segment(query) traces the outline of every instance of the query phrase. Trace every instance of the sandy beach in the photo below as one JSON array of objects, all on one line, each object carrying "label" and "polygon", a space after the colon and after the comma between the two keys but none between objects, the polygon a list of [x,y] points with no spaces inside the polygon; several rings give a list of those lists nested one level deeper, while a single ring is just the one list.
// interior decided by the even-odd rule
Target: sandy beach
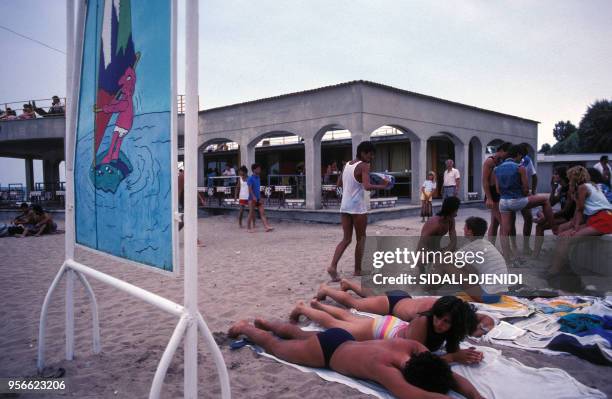
[{"label": "sandy beach", "polygon": [[[258,316],[286,319],[296,301],[310,299],[320,284],[329,280],[325,271],[342,230],[337,225],[305,224],[273,221],[274,232],[249,234],[239,229],[233,217],[216,216],[199,220],[199,236],[206,246],[199,249],[199,306],[211,330],[218,340],[230,374],[233,396],[237,398],[361,398],[369,397],[343,385],[323,381],[315,375],[304,373],[256,355],[248,348],[230,352],[225,334],[230,325],[237,320]],[[64,283],[60,284],[49,313],[47,341],[47,361],[50,371],[64,368],[68,392],[62,396],[81,398],[142,398],[147,396],[155,369],[176,322],[175,318],[128,295],[90,279],[99,303],[103,353],[95,356],[92,351],[91,315],[84,289],[76,283],[76,344],[74,361],[64,361]],[[39,237],[0,239],[0,293],[0,377],[35,376],[39,313],[44,296],[64,257],[64,234]],[[76,259],[95,268],[180,303],[182,299],[182,276],[174,279],[147,270],[115,262],[79,249]],[[572,356],[549,356],[500,347],[505,356],[516,358],[528,366],[562,368],[582,383],[612,395],[612,382],[609,368],[595,365]],[[199,396],[203,398],[220,398],[220,391],[211,357],[202,343],[199,362]],[[368,235],[417,235],[421,225],[417,217],[375,223],[369,226]],[[182,397],[183,355],[180,348],[166,376],[162,396],[166,398]],[[339,265],[343,277],[351,277],[353,263],[353,243]],[[458,228],[466,217],[473,215],[489,218],[485,211],[477,209],[460,210]],[[45,397],[31,394],[19,397]]]}]

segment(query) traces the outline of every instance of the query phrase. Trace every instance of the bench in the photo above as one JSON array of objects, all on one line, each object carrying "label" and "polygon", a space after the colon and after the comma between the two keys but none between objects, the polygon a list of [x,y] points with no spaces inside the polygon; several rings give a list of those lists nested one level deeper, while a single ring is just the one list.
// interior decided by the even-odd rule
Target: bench
[{"label": "bench", "polygon": [[305,200],[303,199],[286,199],[284,203],[285,207],[294,209],[305,208]]},{"label": "bench", "polygon": [[373,209],[389,207],[395,207],[398,197],[383,197],[379,198],[371,198],[370,201],[370,207]]}]

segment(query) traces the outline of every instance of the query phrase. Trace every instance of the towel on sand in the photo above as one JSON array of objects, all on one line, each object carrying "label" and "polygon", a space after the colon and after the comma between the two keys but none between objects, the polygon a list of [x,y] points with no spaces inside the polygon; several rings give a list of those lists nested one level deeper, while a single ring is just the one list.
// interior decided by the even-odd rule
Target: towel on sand
[{"label": "towel on sand", "polygon": [[[539,398],[574,399],[603,399],[607,397],[601,391],[586,386],[576,380],[563,370],[552,368],[534,368],[526,366],[514,359],[508,359],[502,356],[500,351],[490,347],[476,347],[477,350],[484,352],[484,359],[482,363],[476,366],[456,365],[452,366],[453,371],[468,379],[479,391],[483,396],[489,399],[528,399]],[[355,379],[327,369],[305,367],[287,362],[267,353],[258,347],[251,347],[259,354],[295,368],[303,372],[314,372],[324,380],[341,383],[364,393],[383,399],[394,399],[392,395],[381,386],[370,381]],[[463,396],[453,392],[450,396],[456,398],[463,398]]]}]

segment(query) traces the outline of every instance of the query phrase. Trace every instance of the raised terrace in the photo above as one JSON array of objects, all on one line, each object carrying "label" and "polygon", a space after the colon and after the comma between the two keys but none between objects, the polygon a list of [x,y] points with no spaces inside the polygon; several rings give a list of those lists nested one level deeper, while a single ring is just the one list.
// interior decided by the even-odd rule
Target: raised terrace
[{"label": "raised terrace", "polygon": [[[332,189],[343,162],[353,157],[356,146],[363,140],[372,139],[378,149],[372,170],[393,174],[398,182],[392,192],[378,193],[379,197],[392,197],[403,203],[418,203],[419,188],[428,171],[433,170],[441,180],[445,159],[453,159],[462,176],[460,196],[464,200],[482,198],[480,179],[482,163],[493,146],[503,141],[527,143],[534,154],[537,143],[538,122],[519,117],[365,81],[354,81],[325,87],[200,111],[198,186],[212,188],[213,196],[208,196],[210,190],[203,190],[203,196],[212,201],[219,191],[232,198],[233,183],[218,178],[226,164],[250,166],[255,161],[263,165],[262,184],[282,188],[279,201],[285,205],[293,200],[310,210],[333,206],[336,193]],[[59,163],[64,159],[63,140],[66,120],[62,117],[0,121],[0,156],[26,158],[26,170],[32,159],[43,159],[45,183],[57,183]],[[179,113],[178,131],[180,148],[183,140],[183,119]],[[28,192],[33,181],[28,179]],[[216,189],[221,185],[230,189]]]}]

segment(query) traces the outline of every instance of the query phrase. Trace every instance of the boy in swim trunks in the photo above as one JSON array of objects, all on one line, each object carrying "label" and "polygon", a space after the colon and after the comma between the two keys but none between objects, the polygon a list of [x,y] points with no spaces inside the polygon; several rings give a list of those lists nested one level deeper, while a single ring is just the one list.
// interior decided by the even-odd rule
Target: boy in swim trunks
[{"label": "boy in swim trunks", "polygon": [[355,342],[355,338],[348,331],[338,328],[332,328],[323,332],[303,331],[295,325],[256,319],[254,325],[241,321],[233,325],[227,334],[233,338],[244,335],[269,353],[283,360],[304,366],[320,368],[325,367],[351,377],[378,382],[397,398],[423,399],[448,398],[445,394],[452,389],[470,399],[478,399],[483,398],[470,382],[450,370],[449,366],[438,357],[428,352],[424,346],[413,340],[394,339],[385,341],[375,341]]},{"label": "boy in swim trunks", "polygon": [[505,142],[497,147],[496,152],[485,160],[482,170],[482,184],[485,195],[485,199],[486,207],[491,210],[490,226],[488,232],[488,238],[494,245],[496,240],[499,227],[501,223],[501,217],[499,209],[499,203],[500,197],[497,191],[495,183],[494,169],[503,162],[507,156],[507,153],[512,144],[508,142]]}]

